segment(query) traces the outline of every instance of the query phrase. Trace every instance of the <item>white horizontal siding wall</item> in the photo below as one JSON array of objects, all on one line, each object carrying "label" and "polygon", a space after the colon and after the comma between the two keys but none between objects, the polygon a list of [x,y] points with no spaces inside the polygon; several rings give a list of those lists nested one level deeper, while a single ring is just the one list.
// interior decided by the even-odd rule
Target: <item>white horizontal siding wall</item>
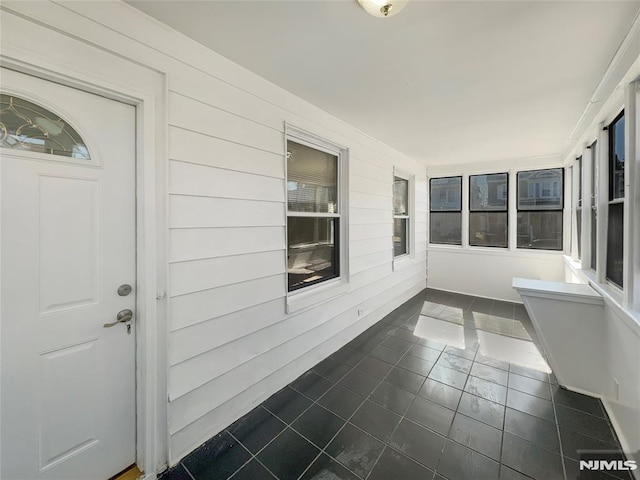
[{"label": "white horizontal siding wall", "polygon": [[[426,167],[156,22],[122,2],[53,3],[4,2],[3,41],[9,37],[25,48],[56,57],[56,50],[75,39],[167,74],[169,87],[168,98],[168,259],[169,364],[168,379],[169,463],[173,463],[338,348],[425,287],[426,237]],[[349,292],[318,306],[290,315],[285,314],[286,274],[284,143],[285,121],[350,149]],[[394,270],[392,242],[392,182],[394,166],[415,176],[416,244],[414,257]]]}]

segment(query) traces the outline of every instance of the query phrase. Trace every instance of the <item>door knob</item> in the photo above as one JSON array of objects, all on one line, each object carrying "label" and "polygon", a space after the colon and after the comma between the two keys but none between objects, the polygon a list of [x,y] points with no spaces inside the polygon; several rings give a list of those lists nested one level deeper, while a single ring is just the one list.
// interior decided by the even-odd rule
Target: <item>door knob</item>
[{"label": "door knob", "polygon": [[116,319],[116,321],[102,325],[106,328],[108,328],[114,326],[120,323],[126,323],[130,322],[133,318],[133,312],[129,309],[125,309],[118,312]]}]

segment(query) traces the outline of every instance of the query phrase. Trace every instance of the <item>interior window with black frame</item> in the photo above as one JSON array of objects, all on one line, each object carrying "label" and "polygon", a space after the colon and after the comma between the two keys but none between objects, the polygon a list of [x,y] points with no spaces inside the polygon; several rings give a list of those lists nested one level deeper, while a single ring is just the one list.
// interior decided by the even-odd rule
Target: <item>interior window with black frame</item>
[{"label": "interior window with black frame", "polygon": [[393,236],[394,257],[396,257],[409,254],[410,250],[409,245],[410,214],[409,203],[409,192],[410,184],[409,179],[397,176],[394,176],[393,197],[393,213],[394,217]]},{"label": "interior window with black frame", "polygon": [[563,186],[564,172],[562,168],[549,169],[517,172],[517,248],[528,249],[563,250]]},{"label": "interior window with black frame", "polygon": [[508,173],[498,173],[497,174],[473,175],[469,176],[469,245],[474,246],[497,247],[508,248]]},{"label": "interior window with black frame", "polygon": [[609,140],[609,156],[608,160],[609,174],[609,197],[607,231],[606,278],[613,283],[621,288],[623,287],[624,245],[623,231],[624,225],[624,209],[625,191],[624,180],[625,158],[625,122],[624,111],[608,126]]},{"label": "interior window with black frame", "polygon": [[292,291],[340,276],[339,261],[340,230],[339,191],[338,184],[339,154],[331,153],[287,139],[287,260],[288,290]]},{"label": "interior window with black frame", "polygon": [[590,203],[591,237],[591,241],[590,245],[591,251],[590,265],[591,269],[596,270],[597,256],[597,141],[594,141],[592,145],[589,148],[591,152],[591,194]]},{"label": "interior window with black frame", "polygon": [[456,177],[434,178],[430,179],[430,243],[437,244],[442,244],[461,245],[462,199],[462,177],[458,176]]}]

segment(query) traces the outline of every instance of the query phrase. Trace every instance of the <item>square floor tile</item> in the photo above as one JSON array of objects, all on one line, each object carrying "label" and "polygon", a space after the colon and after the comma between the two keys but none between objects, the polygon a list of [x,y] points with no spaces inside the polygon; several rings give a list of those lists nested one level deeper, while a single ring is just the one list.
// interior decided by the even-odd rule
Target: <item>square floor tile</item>
[{"label": "square floor tile", "polygon": [[550,401],[521,392],[516,390],[508,389],[507,400],[507,406],[514,409],[530,414],[555,423],[555,417],[552,403]]},{"label": "square floor tile", "polygon": [[560,426],[597,439],[598,440],[615,445],[617,443],[608,422],[603,418],[586,413],[556,404],[556,410],[558,418],[558,423]]},{"label": "square floor tile", "polygon": [[290,426],[307,439],[320,448],[324,447],[344,424],[345,420],[335,415],[322,407],[317,405],[313,405]]},{"label": "square floor tile", "polygon": [[447,347],[447,345],[428,338],[420,338],[417,342],[417,344],[421,346],[425,346],[435,350],[437,350],[441,352]]},{"label": "square floor tile", "polygon": [[365,478],[373,468],[378,457],[384,448],[384,444],[372,436],[360,430],[354,426],[347,424],[326,448],[325,451],[340,463],[359,476]]},{"label": "square floor tile", "polygon": [[404,415],[413,401],[415,395],[407,391],[383,381],[370,396],[370,400],[388,409],[401,415]]},{"label": "square floor tile", "polygon": [[414,336],[412,332],[403,326],[397,329],[391,333],[392,336],[414,343],[417,339],[418,338]]},{"label": "square floor tile", "polygon": [[576,460],[580,460],[580,451],[592,451],[615,452],[621,451],[619,446],[604,442],[596,439],[568,429],[561,426],[560,429],[560,437],[563,449],[563,455]]},{"label": "square floor tile", "polygon": [[505,302],[499,301],[494,300],[494,302],[491,311],[491,315],[502,317],[508,319],[513,319],[514,315],[514,304]]},{"label": "square floor tile", "polygon": [[420,358],[409,355],[405,355],[396,365],[423,376],[427,376],[434,365],[434,363]]},{"label": "square floor tile", "polygon": [[473,360],[476,353],[475,349],[461,349],[451,346],[447,346],[444,350],[445,353],[449,353],[469,360]]},{"label": "square floor tile", "polygon": [[390,336],[382,343],[382,345],[400,352],[403,353],[407,352],[413,343],[396,337]]},{"label": "square floor tile", "polygon": [[370,356],[377,358],[389,363],[394,364],[403,356],[403,353],[385,346],[381,345],[373,350],[370,354]]},{"label": "square floor tile", "polygon": [[366,355],[366,353],[361,351],[352,349],[348,347],[344,347],[339,350],[329,357],[339,362],[344,363],[350,366],[354,366],[362,360]]},{"label": "square floor tile", "polygon": [[505,415],[505,431],[550,450],[560,454],[557,426],[556,424],[519,411],[507,407]]},{"label": "square floor tile", "polygon": [[437,472],[450,479],[463,480],[478,480],[497,479],[499,472],[499,464],[473,450],[452,441],[448,440],[445,446],[445,449],[437,468]]},{"label": "square floor tile", "polygon": [[454,355],[445,351],[439,358],[436,365],[439,365],[468,374],[470,371],[473,363],[472,361],[462,357]]},{"label": "square floor tile", "polygon": [[343,363],[338,362],[330,358],[327,358],[321,362],[314,367],[312,370],[333,382],[336,382],[353,368]]},{"label": "square floor tile", "polygon": [[509,370],[509,363],[505,361],[496,359],[492,357],[483,355],[479,351],[476,356],[474,361],[482,364],[501,369],[507,371]]},{"label": "square floor tile", "polygon": [[374,357],[365,357],[355,368],[370,375],[381,379],[385,377],[393,367],[393,365]]},{"label": "square floor tile", "polygon": [[237,421],[228,428],[228,431],[250,451],[255,454],[283,430],[287,426],[282,421],[262,407],[258,407]]},{"label": "square floor tile", "polygon": [[293,390],[289,387],[286,387],[265,401],[262,405],[285,422],[290,423],[312,404],[311,400],[305,397],[301,394]]},{"label": "square floor tile", "polygon": [[428,378],[418,393],[418,395],[422,397],[442,405],[450,409],[456,410],[463,391],[429,378]]},{"label": "square floor tile", "polygon": [[431,480],[433,476],[433,472],[404,455],[388,447],[387,446],[382,454],[368,479],[369,480]]},{"label": "square floor tile", "polygon": [[501,460],[503,464],[519,472],[537,479],[552,480],[564,480],[564,475],[561,457],[554,453],[541,447],[511,434],[504,432],[503,445]]},{"label": "square floor tile", "polygon": [[401,419],[401,416],[386,409],[368,400],[358,409],[358,410],[350,420],[350,422],[384,442],[388,441],[393,431]]},{"label": "square floor tile", "polygon": [[471,375],[481,378],[485,380],[500,384],[506,387],[508,380],[508,373],[503,370],[486,365],[475,362],[471,370]]},{"label": "square floor tile", "polygon": [[258,458],[265,466],[281,480],[294,480],[298,478],[312,462],[320,452],[317,448],[291,429],[288,428],[261,451]]},{"label": "square floor tile", "polygon": [[468,375],[462,372],[439,365],[435,365],[431,371],[428,377],[429,378],[456,388],[462,390],[465,386]]},{"label": "square floor tile", "polygon": [[549,385],[548,383],[537,380],[510,372],[509,375],[509,388],[516,390],[548,400],[551,400],[551,395]]},{"label": "square floor tile", "polygon": [[377,387],[381,380],[358,370],[353,370],[342,379],[338,384],[366,397]]},{"label": "square floor tile", "polygon": [[417,397],[407,413],[405,417],[421,425],[445,436],[448,434],[455,412],[438,404],[422,398],[423,397]]},{"label": "square floor tile", "polygon": [[330,388],[333,386],[332,382],[314,372],[308,372],[290,384],[290,386],[297,391],[314,400],[316,400]]},{"label": "square floor tile", "polygon": [[231,480],[277,480],[264,466],[260,464],[257,460],[253,459],[245,465],[231,477]]},{"label": "square floor tile", "polygon": [[436,362],[442,353],[441,351],[427,346],[416,344],[409,349],[408,354],[414,357],[417,357],[430,362]]},{"label": "square floor tile", "polygon": [[601,471],[596,471],[580,470],[578,462],[564,456],[564,461],[568,480],[578,479],[579,480],[634,480],[634,478],[630,472],[626,471],[609,471],[605,472]]},{"label": "square floor tile", "polygon": [[502,429],[503,425],[505,407],[501,405],[467,393],[463,393],[458,409],[458,412],[487,424],[496,428]]},{"label": "square floor tile", "polygon": [[395,367],[386,377],[385,381],[410,392],[416,394],[424,383],[425,377],[409,371],[399,367]]},{"label": "square floor tile", "polygon": [[336,462],[325,454],[321,454],[313,463],[301,478],[301,480],[327,480],[331,479],[342,480],[361,480],[357,476],[350,472],[340,464]]},{"label": "square floor tile", "polygon": [[464,391],[494,402],[506,405],[507,388],[501,385],[477,377],[469,376],[465,386]]},{"label": "square floor tile", "polygon": [[403,419],[398,426],[389,444],[406,455],[431,469],[435,469],[446,439],[432,431],[415,424],[405,419]]},{"label": "square floor tile", "polygon": [[548,383],[549,379],[547,373],[521,366],[517,365],[511,364],[510,368],[510,372],[514,373]]},{"label": "square floor tile", "polygon": [[339,385],[335,385],[322,397],[318,401],[318,403],[329,410],[345,419],[347,419],[354,413],[364,400],[363,397]]},{"label": "square floor tile", "polygon": [[[501,463],[500,470],[500,480],[531,480],[531,477],[527,476],[508,467]],[[573,480],[573,477],[568,477],[572,480]]]},{"label": "square floor tile", "polygon": [[553,398],[555,403],[587,413],[605,418],[604,410],[600,399],[592,397],[565,389],[557,385],[553,385],[552,389]]},{"label": "square floor tile", "polygon": [[455,417],[449,434],[449,438],[489,457],[497,461],[500,461],[500,455],[502,439],[502,431],[464,415],[457,413]]},{"label": "square floor tile", "polygon": [[251,454],[243,447],[227,432],[223,432],[208,441],[202,446],[183,459],[182,463],[196,480],[201,480],[216,479],[225,480],[230,476],[251,458]]},{"label": "square floor tile", "polygon": [[184,466],[180,462],[179,464],[166,470],[158,475],[158,480],[193,480],[191,475],[186,471]]}]

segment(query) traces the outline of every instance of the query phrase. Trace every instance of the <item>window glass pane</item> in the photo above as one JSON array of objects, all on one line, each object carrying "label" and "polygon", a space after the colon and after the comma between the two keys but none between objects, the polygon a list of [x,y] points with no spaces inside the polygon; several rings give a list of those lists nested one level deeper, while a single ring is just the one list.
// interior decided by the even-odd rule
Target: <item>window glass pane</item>
[{"label": "window glass pane", "polygon": [[517,248],[537,249],[562,250],[562,211],[554,211],[552,212],[518,212],[517,219],[518,223],[517,228]]},{"label": "window glass pane", "polygon": [[527,210],[544,210],[563,209],[563,204],[562,186],[563,184],[563,169],[549,169],[545,170],[518,172],[518,209]]},{"label": "window glass pane", "polygon": [[508,243],[507,226],[507,212],[470,212],[469,217],[469,244],[473,246],[507,247]]},{"label": "window glass pane", "polygon": [[440,244],[448,244],[461,245],[461,212],[431,212],[430,217],[430,242]]},{"label": "window glass pane", "polygon": [[576,211],[576,218],[577,244],[577,248],[578,258],[581,258],[581,230],[582,214],[582,210],[583,209],[579,208]]},{"label": "window glass pane", "polygon": [[40,106],[21,98],[10,95],[0,94],[0,147],[57,155],[86,160],[90,159],[89,151],[85,143],[78,133],[64,120],[54,113]]},{"label": "window glass pane", "polygon": [[408,180],[398,177],[394,177],[394,188],[393,192],[394,196],[393,199],[394,215],[408,215]]},{"label": "window glass pane", "polygon": [[462,177],[451,177],[447,178],[435,178],[430,180],[430,211],[439,211],[444,210],[457,211],[461,210],[461,189]]},{"label": "window glass pane", "polygon": [[583,194],[582,189],[583,191],[582,184],[582,157],[579,157],[576,161],[578,186],[577,191],[578,189],[578,206],[582,206],[582,196]]},{"label": "window glass pane", "polygon": [[597,181],[597,140],[590,146],[591,154],[591,193],[592,205],[596,205]]},{"label": "window glass pane", "polygon": [[287,217],[288,235],[288,281],[289,291],[324,280],[339,276],[337,257],[338,231],[338,218]]},{"label": "window glass pane", "polygon": [[609,204],[608,217],[607,240],[607,254],[606,277],[615,284],[622,288],[623,286],[623,217],[624,203]]},{"label": "window glass pane", "polygon": [[591,254],[590,265],[593,270],[596,270],[597,248],[597,214],[594,206],[591,210]]},{"label": "window glass pane", "polygon": [[624,132],[625,124],[624,116],[622,116],[611,125],[609,130],[610,138],[610,151],[609,155],[610,161],[610,193],[609,197],[611,200],[620,198],[624,198],[624,172],[625,154],[624,150],[625,138]]},{"label": "window glass pane", "polygon": [[507,173],[503,174],[477,175],[470,176],[470,210],[507,210]]},{"label": "window glass pane", "polygon": [[408,253],[407,245],[408,231],[407,226],[408,224],[407,219],[401,218],[394,218],[394,231],[393,238],[394,252],[394,256],[404,255]]},{"label": "window glass pane", "polygon": [[287,185],[288,207],[289,211],[307,212],[337,213],[337,171],[338,157],[306,146],[292,141],[287,141]]}]

